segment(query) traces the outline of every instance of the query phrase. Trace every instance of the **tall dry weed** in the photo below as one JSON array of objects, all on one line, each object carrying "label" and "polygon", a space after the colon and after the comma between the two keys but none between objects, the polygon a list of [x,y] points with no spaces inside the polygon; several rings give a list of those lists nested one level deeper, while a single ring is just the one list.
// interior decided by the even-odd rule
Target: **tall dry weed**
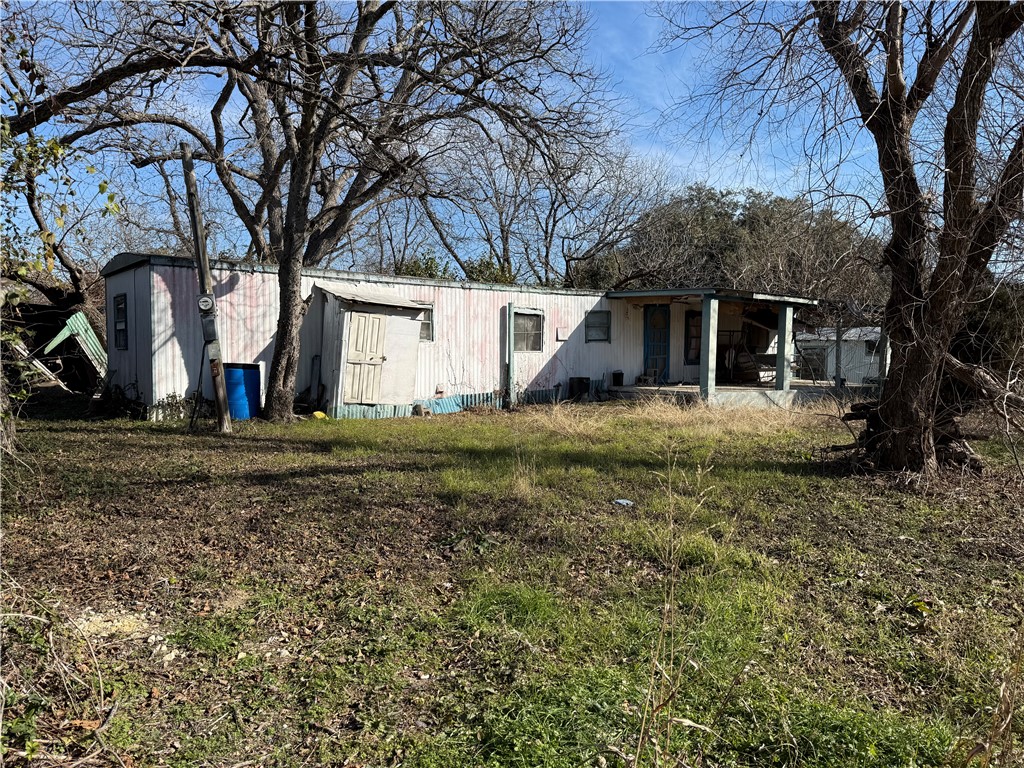
[{"label": "tall dry weed", "polygon": [[541,428],[571,439],[592,440],[599,438],[608,428],[614,418],[623,412],[621,408],[611,405],[580,404],[568,402],[558,402],[551,405],[527,409],[519,415],[524,428]]},{"label": "tall dry weed", "polygon": [[[630,768],[673,766],[679,768],[696,768],[705,764],[700,746],[682,751],[673,734],[682,731],[698,731],[714,739],[718,738],[712,726],[689,718],[680,713],[677,701],[699,665],[693,658],[695,640],[690,633],[697,624],[698,603],[688,612],[680,612],[677,590],[681,582],[680,553],[712,486],[707,483],[707,468],[699,468],[692,478],[685,478],[678,466],[677,451],[670,447],[667,452],[665,473],[657,473],[667,498],[664,523],[668,536],[656,537],[661,562],[666,571],[659,629],[651,649],[647,682],[636,733],[626,749],[608,748]],[[683,484],[697,490],[694,496],[682,496],[677,489]],[[711,572],[719,567],[717,555],[704,566]]]},{"label": "tall dry weed", "polygon": [[633,418],[696,434],[711,434],[766,436],[790,429],[819,427],[825,422],[822,415],[809,408],[757,407],[752,406],[736,407],[713,406],[702,401],[683,407],[662,399],[652,399],[640,402],[632,407],[630,414]]},{"label": "tall dry weed", "polygon": [[993,710],[989,728],[983,739],[972,744],[961,742],[954,751],[950,764],[963,768],[992,768],[1024,765],[1024,755],[1014,747],[1019,725],[1014,726],[1018,715],[1017,708],[1024,691],[1024,638],[1018,637],[1013,659],[1001,680],[997,703]]},{"label": "tall dry weed", "polygon": [[701,401],[683,406],[661,398],[652,398],[641,401],[593,404],[557,403],[549,406],[527,409],[519,415],[525,428],[542,428],[573,439],[596,440],[632,421],[642,422],[658,428],[688,433],[698,437],[716,434],[729,435],[767,436],[794,429],[813,429],[822,427],[829,417],[813,407],[782,408],[738,407],[715,407]]}]

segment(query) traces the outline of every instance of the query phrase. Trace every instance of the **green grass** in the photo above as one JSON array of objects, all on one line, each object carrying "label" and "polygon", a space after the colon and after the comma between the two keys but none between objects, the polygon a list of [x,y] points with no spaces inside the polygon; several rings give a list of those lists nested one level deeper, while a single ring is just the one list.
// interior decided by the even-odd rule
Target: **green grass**
[{"label": "green grass", "polygon": [[[5,749],[82,758],[97,749],[145,765],[233,764],[253,759],[264,765],[549,766],[616,765],[640,747],[642,765],[652,765],[655,749],[703,766],[942,766],[962,741],[985,738],[1020,625],[1024,591],[1021,484],[1005,451],[982,444],[993,468],[989,478],[909,492],[883,479],[861,477],[817,460],[817,447],[842,440],[835,426],[813,416],[780,412],[681,411],[663,406],[596,406],[388,421],[309,421],[287,426],[239,424],[232,436],[185,434],[179,424],[27,420],[20,426],[23,465],[4,468],[4,523],[11,590],[48,608],[49,623],[5,617]],[[87,606],[96,614],[142,616],[143,631],[89,635],[73,628]],[[651,695],[664,697],[648,741],[640,733]],[[69,723],[107,720],[99,733]]]}]

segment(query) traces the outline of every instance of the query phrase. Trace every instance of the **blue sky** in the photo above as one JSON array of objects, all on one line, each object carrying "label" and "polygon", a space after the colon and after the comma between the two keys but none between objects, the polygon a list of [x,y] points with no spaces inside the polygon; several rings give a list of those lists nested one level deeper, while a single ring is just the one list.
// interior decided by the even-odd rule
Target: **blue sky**
[{"label": "blue sky", "polygon": [[[701,127],[702,115],[677,108],[680,100],[702,77],[698,51],[691,46],[670,51],[659,50],[658,43],[663,24],[655,14],[652,2],[588,2],[593,25],[588,58],[597,68],[610,76],[614,90],[632,115],[628,132],[636,152],[649,155],[670,167],[676,183],[703,182],[721,188],[753,187],[785,195],[797,195],[819,182],[810,172],[800,147],[781,139],[768,141],[760,140],[751,147],[739,121],[735,135],[726,136],[717,131],[704,140],[695,140],[694,135]],[[872,157],[866,157],[866,167],[852,161],[846,165],[845,180],[858,188],[870,174]],[[858,142],[856,158],[871,148]]]},{"label": "blue sky", "polygon": [[651,2],[588,2],[592,20],[592,29],[589,59],[600,70],[609,75],[615,91],[630,114],[629,132],[634,148],[641,154],[649,154],[670,167],[678,182],[705,181],[721,187],[749,186],[768,187],[780,192],[789,187],[782,179],[766,178],[757,161],[741,156],[723,136],[719,142],[696,143],[687,136],[698,115],[688,115],[672,108],[694,83],[698,74],[692,58],[686,50],[661,51],[657,45],[662,29],[662,21],[655,17]]},{"label": "blue sky", "polygon": [[614,92],[625,101],[624,107],[632,113],[632,135],[638,148],[675,154],[669,131],[658,130],[663,113],[673,105],[675,96],[686,89],[688,68],[683,53],[663,53],[655,50],[661,30],[661,21],[651,15],[651,4],[642,2],[605,2],[588,2],[591,14],[592,28],[588,58],[597,69],[609,75]]}]

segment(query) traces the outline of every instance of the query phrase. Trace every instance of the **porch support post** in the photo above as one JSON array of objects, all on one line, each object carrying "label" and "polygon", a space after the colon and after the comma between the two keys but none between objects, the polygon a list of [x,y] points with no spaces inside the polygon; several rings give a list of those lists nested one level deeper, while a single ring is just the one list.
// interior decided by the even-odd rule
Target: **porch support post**
[{"label": "porch support post", "polygon": [[784,305],[779,309],[778,320],[777,353],[775,390],[786,391],[791,389],[792,365],[794,358],[793,324],[794,310],[793,305]]},{"label": "porch support post", "polygon": [[701,396],[706,400],[710,400],[715,392],[719,304],[719,299],[705,295],[702,300],[701,348],[699,380]]}]

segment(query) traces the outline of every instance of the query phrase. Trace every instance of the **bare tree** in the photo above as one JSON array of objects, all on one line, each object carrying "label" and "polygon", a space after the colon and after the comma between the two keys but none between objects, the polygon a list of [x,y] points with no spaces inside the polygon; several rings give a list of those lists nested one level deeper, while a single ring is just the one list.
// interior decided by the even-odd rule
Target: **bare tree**
[{"label": "bare tree", "polygon": [[645,211],[668,198],[666,174],[619,146],[614,131],[606,130],[582,140],[571,136],[540,151],[517,136],[509,135],[468,147],[444,158],[434,169],[420,200],[426,217],[434,231],[437,245],[465,272],[474,270],[474,258],[491,258],[496,269],[518,281],[544,285],[579,285],[578,272],[589,260],[626,240]]},{"label": "bare tree", "polygon": [[598,255],[620,246],[632,236],[644,213],[669,199],[669,179],[664,169],[610,140],[602,145],[587,147],[585,152],[569,151],[558,152],[545,166],[546,176],[550,179],[533,210],[535,254],[530,260],[540,281],[546,283],[553,282],[556,277],[570,287],[579,287],[579,272]]},{"label": "bare tree", "polygon": [[[0,124],[0,141],[4,158],[0,202],[4,245],[0,265],[3,277],[28,288],[65,312],[82,311],[101,340],[105,337],[99,251],[93,246],[98,232],[107,243],[126,240],[132,227],[120,227],[119,214],[127,213],[97,159],[68,148],[76,136],[55,137],[60,125],[69,126],[84,114],[90,114],[114,93],[137,92],[154,95],[162,90],[169,70],[224,64],[224,57],[210,49],[187,23],[168,8],[163,16],[139,4],[70,1],[66,3],[13,2],[5,5],[0,90],[3,115]],[[145,227],[148,243],[161,228],[150,220]]]},{"label": "bare tree", "polygon": [[5,96],[4,132],[14,140],[52,122],[69,122],[82,111],[89,112],[116,93],[132,90],[154,96],[164,89],[169,73],[193,68],[229,66],[246,70],[257,58],[240,59],[216,50],[202,32],[204,13],[188,9],[188,3],[168,2],[157,8],[142,3],[72,0],[62,3],[11,2],[4,9],[3,79],[0,84]]},{"label": "bare tree", "polygon": [[[76,122],[60,139],[80,143],[96,136],[103,146],[130,153],[137,168],[156,168],[177,158],[176,140],[183,136],[198,146],[195,159],[208,164],[250,242],[253,259],[278,265],[281,305],[265,413],[278,420],[291,418],[302,314],[301,268],[328,263],[358,220],[434,157],[474,135],[502,126],[541,151],[561,134],[587,130],[590,75],[577,56],[586,24],[582,9],[571,5],[539,3],[360,2],[343,6],[315,0],[268,5],[240,2],[171,2],[156,6],[129,4],[112,12],[102,3],[92,3],[95,28],[114,32],[123,28],[121,13],[132,15],[133,40],[153,29],[143,45],[160,52],[172,41],[190,40],[189,55],[142,88],[132,80],[117,81],[103,66],[81,83],[82,100],[55,98],[56,109]],[[37,104],[11,120],[12,131],[40,121],[52,105]],[[62,56],[73,60],[77,53],[73,37]]]},{"label": "bare tree", "polygon": [[513,135],[481,137],[448,153],[433,165],[418,198],[424,215],[442,249],[464,274],[472,274],[481,259],[493,264],[495,273],[516,281],[529,277],[529,267],[525,261],[524,240],[528,227],[527,222],[536,190],[535,184],[538,150],[528,142]]},{"label": "bare tree", "polygon": [[1024,2],[902,4],[816,1],[806,5],[733,4],[709,9],[666,5],[663,9],[668,44],[705,42],[716,51],[712,87],[697,90],[692,101],[719,115],[745,113],[756,137],[766,129],[801,126],[808,155],[837,184],[839,161],[865,133],[874,149],[882,200],[873,209],[888,220],[890,231],[883,257],[892,277],[885,321],[893,345],[892,362],[880,402],[881,433],[872,450],[879,467],[931,472],[937,468],[936,433],[941,373],[949,363],[950,343],[961,326],[973,289],[996,259],[1013,221],[1020,218],[1024,193],[1024,105],[1019,86],[1008,73],[1020,51]]},{"label": "bare tree", "polygon": [[448,261],[436,257],[437,246],[434,234],[416,197],[411,191],[409,196],[381,203],[372,210],[343,242],[331,264],[341,268],[352,267],[372,273],[400,275],[418,273],[422,276],[439,277]]}]

